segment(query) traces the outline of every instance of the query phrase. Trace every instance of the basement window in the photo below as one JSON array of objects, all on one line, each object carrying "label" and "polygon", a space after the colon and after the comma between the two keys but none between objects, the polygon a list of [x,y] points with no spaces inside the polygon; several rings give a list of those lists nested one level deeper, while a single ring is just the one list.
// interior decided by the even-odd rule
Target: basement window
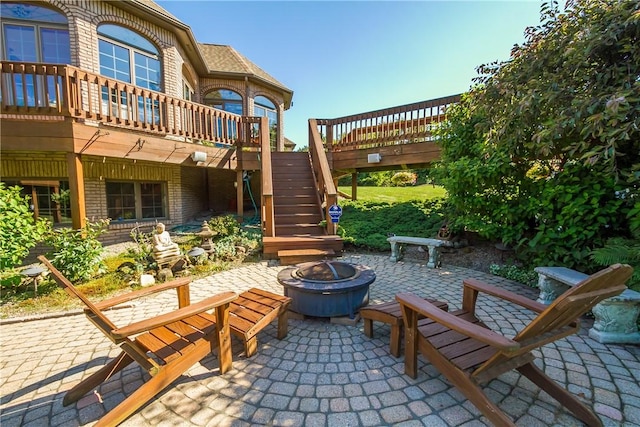
[{"label": "basement window", "polygon": [[167,197],[166,184],[157,182],[106,182],[107,212],[109,218],[116,221],[165,218],[167,217]]},{"label": "basement window", "polygon": [[61,224],[71,224],[72,220],[71,214],[69,182],[56,180],[22,180],[18,181],[4,181],[8,187],[15,186],[22,187],[21,194],[29,197],[29,208],[35,218],[45,218],[51,221],[54,225]]}]

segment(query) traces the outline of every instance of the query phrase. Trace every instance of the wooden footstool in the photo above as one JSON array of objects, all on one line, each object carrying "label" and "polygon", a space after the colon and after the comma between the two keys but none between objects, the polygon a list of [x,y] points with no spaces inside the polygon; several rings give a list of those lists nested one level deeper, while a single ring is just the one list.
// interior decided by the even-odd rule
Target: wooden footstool
[{"label": "wooden footstool", "polygon": [[250,357],[256,353],[257,349],[257,334],[269,324],[277,318],[278,322],[277,339],[283,339],[288,334],[288,318],[287,313],[291,298],[255,288],[249,290],[240,294],[238,298],[231,303],[229,313],[230,328],[232,333],[240,338],[244,341],[246,357]]},{"label": "wooden footstool", "polygon": [[[391,327],[390,352],[394,357],[400,357],[401,342],[401,338],[403,327],[403,319],[400,304],[394,301],[379,304],[371,305],[361,308],[359,312],[364,321],[364,332],[367,337],[373,338],[373,321],[378,321],[389,324]],[[424,298],[444,311],[448,311],[448,303],[431,299]]]}]

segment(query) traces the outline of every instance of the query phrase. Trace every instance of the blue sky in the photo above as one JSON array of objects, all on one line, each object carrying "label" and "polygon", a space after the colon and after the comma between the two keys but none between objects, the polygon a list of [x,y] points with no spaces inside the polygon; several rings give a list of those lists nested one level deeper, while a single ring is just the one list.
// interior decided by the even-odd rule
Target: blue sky
[{"label": "blue sky", "polygon": [[307,122],[309,118],[332,118],[461,93],[469,89],[479,64],[508,59],[513,44],[524,42],[524,28],[539,24],[540,1],[234,1],[175,1],[157,1],[161,6],[190,27],[199,42],[230,45],[294,92],[293,105],[285,114],[285,135],[299,146],[307,146]]}]

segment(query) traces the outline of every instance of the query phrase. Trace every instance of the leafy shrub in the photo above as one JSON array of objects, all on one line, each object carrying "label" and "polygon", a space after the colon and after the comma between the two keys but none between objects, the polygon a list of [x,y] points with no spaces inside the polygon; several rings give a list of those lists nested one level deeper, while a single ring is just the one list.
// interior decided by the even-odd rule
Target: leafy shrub
[{"label": "leafy shrub", "polygon": [[94,223],[87,221],[85,226],[77,231],[70,228],[62,228],[54,230],[45,237],[45,242],[53,248],[52,252],[48,256],[54,266],[58,269],[72,282],[80,282],[88,280],[95,275],[103,273],[105,269],[101,255],[103,250],[102,245],[97,238],[105,232],[110,220],[100,220]]},{"label": "leafy shrub", "polygon": [[412,201],[393,204],[385,202],[347,201],[342,202],[343,212],[339,225],[338,233],[346,242],[358,247],[375,250],[386,251],[390,248],[386,239],[390,234],[403,235],[409,235],[419,237],[434,237],[443,222],[443,202],[440,198],[422,201]]},{"label": "leafy shrub", "polygon": [[591,259],[599,266],[604,267],[617,263],[629,264],[634,270],[633,274],[627,283],[627,287],[640,292],[640,233],[637,233],[633,239],[629,239],[620,237],[612,238],[607,241],[604,247],[595,249],[590,255]]},{"label": "leafy shrub", "polygon": [[489,268],[490,273],[511,280],[524,284],[531,287],[536,287],[537,285],[538,275],[532,270],[520,267],[516,265],[502,265],[492,264]]},{"label": "leafy shrub", "polygon": [[154,231],[147,233],[142,232],[138,225],[131,230],[130,235],[136,244],[136,246],[127,249],[127,256],[133,259],[136,266],[136,270],[140,270],[147,271],[156,269],[157,265],[153,257],[153,235]]},{"label": "leafy shrub", "polygon": [[29,196],[21,196],[21,186],[6,187],[4,183],[0,182],[0,236],[0,272],[21,264],[31,248],[37,244],[50,229],[50,223],[44,219],[35,220],[29,205]]},{"label": "leafy shrub", "polygon": [[396,173],[392,176],[391,181],[394,186],[402,186],[415,185],[417,181],[417,176],[414,172],[402,171]]},{"label": "leafy shrub", "polygon": [[241,226],[233,215],[225,215],[221,216],[213,217],[208,221],[211,231],[215,233],[213,237],[214,240],[225,238],[223,237],[232,236],[238,234],[241,230]]},{"label": "leafy shrub", "polygon": [[537,208],[532,222],[535,226],[532,236],[523,235],[518,242],[503,237],[505,243],[518,244],[518,255],[536,265],[559,265],[583,271],[590,270],[589,254],[594,247],[602,247],[606,239],[613,236],[627,233],[625,217],[630,208],[628,200],[615,196],[620,184],[616,182],[614,177],[596,168],[576,162],[568,162],[560,173],[543,181],[537,197],[533,202]]}]

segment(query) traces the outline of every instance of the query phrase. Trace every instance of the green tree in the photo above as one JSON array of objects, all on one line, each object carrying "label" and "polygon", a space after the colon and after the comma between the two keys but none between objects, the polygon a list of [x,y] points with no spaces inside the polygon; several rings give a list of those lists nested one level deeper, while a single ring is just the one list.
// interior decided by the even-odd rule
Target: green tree
[{"label": "green tree", "polygon": [[51,227],[50,223],[43,218],[36,220],[30,210],[29,197],[21,195],[21,186],[8,187],[0,181],[0,233],[1,237],[0,242],[0,271],[4,271],[21,264],[29,252],[30,248],[34,247]]},{"label": "green tree", "polygon": [[616,2],[583,0],[568,3],[563,13],[555,2],[543,3],[541,10],[541,25],[525,30],[526,42],[521,46],[514,46],[509,60],[480,66],[476,86],[448,111],[449,121],[437,131],[442,148],[442,161],[438,168],[439,176],[450,197],[450,227],[478,229],[483,235],[517,246],[529,262],[588,269],[586,258],[590,249],[602,246],[608,237],[629,234],[630,219],[627,215],[639,197],[640,164],[640,14],[638,1]]}]

